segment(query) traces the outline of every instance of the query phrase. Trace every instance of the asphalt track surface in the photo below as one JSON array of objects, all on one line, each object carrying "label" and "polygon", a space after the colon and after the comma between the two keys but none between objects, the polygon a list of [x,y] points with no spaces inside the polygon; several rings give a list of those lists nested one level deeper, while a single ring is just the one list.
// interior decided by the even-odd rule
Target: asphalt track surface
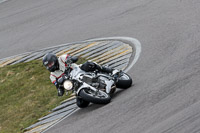
[{"label": "asphalt track surface", "polygon": [[200,4],[199,0],[115,0],[103,0],[99,1],[91,0],[42,0],[38,1],[32,0],[9,0],[0,4],[0,58],[38,49],[65,43],[96,38],[114,36],[127,36],[136,38],[142,43],[142,52],[138,61],[128,73],[130,74],[133,79],[134,85],[130,88],[116,94],[111,103],[104,106],[100,105],[92,105],[85,109],[78,110],[77,112],[47,131],[49,133],[61,132],[78,133],[78,132],[87,133],[128,133],[132,132],[137,133],[200,133],[200,36]]}]

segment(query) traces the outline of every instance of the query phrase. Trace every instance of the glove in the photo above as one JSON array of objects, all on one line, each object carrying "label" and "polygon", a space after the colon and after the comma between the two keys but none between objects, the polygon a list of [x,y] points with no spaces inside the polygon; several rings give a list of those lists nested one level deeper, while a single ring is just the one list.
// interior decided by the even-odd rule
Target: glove
[{"label": "glove", "polygon": [[78,61],[78,57],[74,56],[71,56],[71,59],[73,63],[74,63]]},{"label": "glove", "polygon": [[63,96],[64,92],[64,89],[63,88],[59,88],[57,89],[58,93],[58,96]]},{"label": "glove", "polygon": [[66,63],[74,63],[78,61],[78,57],[74,56],[69,56],[67,59]]}]

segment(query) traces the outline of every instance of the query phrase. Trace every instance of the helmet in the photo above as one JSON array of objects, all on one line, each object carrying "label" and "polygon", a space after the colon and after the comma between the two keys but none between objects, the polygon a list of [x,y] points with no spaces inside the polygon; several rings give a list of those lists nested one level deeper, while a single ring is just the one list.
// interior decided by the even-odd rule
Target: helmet
[{"label": "helmet", "polygon": [[50,53],[46,54],[43,58],[43,64],[46,68],[48,70],[51,72],[55,72],[54,71],[59,69],[59,65],[57,56],[55,54]]}]

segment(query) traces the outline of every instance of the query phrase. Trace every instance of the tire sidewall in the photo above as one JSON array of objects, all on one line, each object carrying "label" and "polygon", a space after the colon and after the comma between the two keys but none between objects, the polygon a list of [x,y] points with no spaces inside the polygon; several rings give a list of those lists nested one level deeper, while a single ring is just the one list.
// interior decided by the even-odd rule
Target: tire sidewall
[{"label": "tire sidewall", "polygon": [[79,108],[84,108],[86,107],[91,103],[82,99],[83,98],[76,97],[76,103]]},{"label": "tire sidewall", "polygon": [[127,76],[128,78],[128,80],[125,80],[119,77],[118,81],[116,83],[116,87],[122,89],[126,89],[132,86],[132,79],[128,74],[124,73],[123,72],[123,76]]},{"label": "tire sidewall", "polygon": [[85,89],[83,89],[79,92],[79,96],[86,101],[91,102],[97,104],[106,104],[110,102],[111,100],[111,98],[109,94],[106,95],[109,97],[105,98],[100,98],[94,97],[90,95],[85,92]]}]

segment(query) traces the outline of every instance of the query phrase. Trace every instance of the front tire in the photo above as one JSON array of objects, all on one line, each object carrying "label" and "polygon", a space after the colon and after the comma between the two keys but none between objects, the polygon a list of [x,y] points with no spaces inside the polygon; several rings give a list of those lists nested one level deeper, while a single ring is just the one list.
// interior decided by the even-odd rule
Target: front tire
[{"label": "front tire", "polygon": [[118,81],[116,82],[116,86],[117,88],[126,89],[130,87],[131,87],[132,83],[132,79],[128,74],[124,73],[122,73],[122,74],[119,78],[118,76]]},{"label": "front tire", "polygon": [[81,98],[77,97],[76,99],[76,103],[79,108],[84,108],[89,107],[87,106],[91,103],[87,101],[86,101]]},{"label": "front tire", "polygon": [[83,89],[82,89],[79,94],[81,98],[82,98],[86,101],[91,102],[97,104],[106,104],[110,102],[111,100],[111,99],[110,95],[105,92],[100,90],[97,92],[99,94],[94,94],[96,93],[91,90],[87,88]]}]

